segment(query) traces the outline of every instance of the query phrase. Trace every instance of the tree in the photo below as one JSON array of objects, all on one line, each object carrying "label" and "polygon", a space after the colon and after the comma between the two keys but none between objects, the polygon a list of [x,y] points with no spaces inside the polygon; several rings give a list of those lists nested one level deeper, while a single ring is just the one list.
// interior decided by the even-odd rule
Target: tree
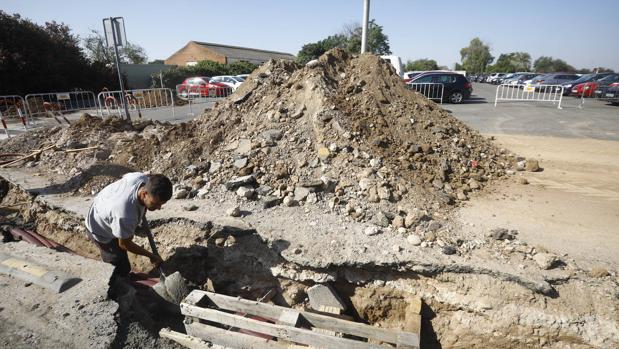
[{"label": "tree", "polygon": [[473,39],[468,46],[460,50],[462,66],[468,73],[478,73],[485,72],[487,67],[495,58],[490,53],[490,47],[477,37]]},{"label": "tree", "polygon": [[530,71],[531,67],[531,58],[529,54],[524,52],[511,52],[513,53],[501,54],[494,65],[488,68],[489,71],[498,72],[504,72],[509,73]]},{"label": "tree", "polygon": [[[311,60],[316,59],[329,50],[338,47],[352,53],[359,53],[361,46],[362,27],[358,24],[345,25],[341,33],[332,35],[322,40],[304,45],[297,55],[297,61],[303,65]],[[382,26],[376,24],[374,20],[371,20],[368,25],[368,32],[367,51],[379,55],[386,55],[391,54],[387,35],[383,33]]]},{"label": "tree", "polygon": [[160,59],[154,59],[156,60],[149,61],[148,64],[165,64],[164,60]]},{"label": "tree", "polygon": [[413,61],[407,61],[405,67],[405,71],[422,71],[437,70],[440,68],[435,60],[431,59],[423,58],[425,59],[420,59]]},{"label": "tree", "polygon": [[568,64],[563,60],[559,59],[555,59],[552,57],[544,56],[540,56],[534,63],[534,68],[535,72],[543,73],[560,72],[566,72],[573,73],[577,70],[572,66]]},{"label": "tree", "polygon": [[[91,30],[91,33],[82,41],[88,58],[93,62],[98,62],[110,66],[114,64],[115,60],[115,55],[113,47],[108,47],[104,36],[99,32],[95,30]],[[124,46],[119,48],[119,59],[120,63],[144,64],[147,60],[147,56],[144,49],[136,44],[128,43]]]},{"label": "tree", "polygon": [[116,79],[113,70],[98,65],[92,64],[88,61],[79,45],[79,38],[71,33],[70,28],[64,24],[51,21],[42,26],[21,18],[19,14],[9,15],[0,10],[0,68],[0,95],[7,94],[17,94],[21,95],[40,92],[57,92],[68,91],[78,88],[90,90],[97,90],[105,85],[109,85]]}]

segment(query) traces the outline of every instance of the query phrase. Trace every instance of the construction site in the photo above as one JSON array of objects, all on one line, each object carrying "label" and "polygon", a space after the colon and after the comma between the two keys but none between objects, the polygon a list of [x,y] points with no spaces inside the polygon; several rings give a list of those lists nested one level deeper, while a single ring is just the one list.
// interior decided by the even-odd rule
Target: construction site
[{"label": "construction site", "polygon": [[[0,248],[0,288],[4,296],[0,309],[0,346],[10,348],[390,348],[619,348],[619,285],[616,237],[580,255],[555,248],[556,235],[546,244],[530,237],[557,223],[526,218],[527,207],[537,207],[535,182],[552,172],[552,163],[519,154],[460,121],[440,105],[407,88],[389,63],[372,54],[353,55],[336,48],[305,65],[283,60],[271,60],[257,68],[233,94],[189,121],[175,124],[141,119],[131,122],[113,115],[104,117],[83,113],[77,121],[31,131],[2,141],[0,180],[0,210],[4,238]],[[164,281],[147,258],[130,254],[132,275],[130,283],[109,283],[113,266],[100,261],[98,248],[87,238],[84,220],[95,194],[129,172],[162,173],[174,183],[173,199],[147,216],[163,262]],[[617,200],[596,216],[617,220]],[[506,212],[504,202],[518,203],[523,212]],[[147,248],[148,238],[136,236],[134,241]],[[589,215],[572,204],[575,209],[568,216]],[[184,286],[171,289],[167,284],[176,280]]]}]

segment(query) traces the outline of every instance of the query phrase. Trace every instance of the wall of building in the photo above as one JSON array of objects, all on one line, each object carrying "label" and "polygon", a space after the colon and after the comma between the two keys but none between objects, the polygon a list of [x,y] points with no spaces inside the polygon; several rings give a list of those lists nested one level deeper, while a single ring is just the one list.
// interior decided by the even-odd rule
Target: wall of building
[{"label": "wall of building", "polygon": [[[126,88],[131,89],[137,89],[150,88],[152,83],[151,76],[160,72],[164,72],[172,69],[176,65],[158,64],[120,64],[121,71],[126,77],[127,84]],[[155,86],[159,87],[161,86],[157,85]]]},{"label": "wall of building", "polygon": [[188,62],[198,62],[203,60],[207,60],[217,62],[222,64],[226,64],[226,57],[223,56],[209,50],[197,44],[193,43],[189,43],[166,60],[165,61],[166,64],[169,64],[181,66],[186,66]]}]

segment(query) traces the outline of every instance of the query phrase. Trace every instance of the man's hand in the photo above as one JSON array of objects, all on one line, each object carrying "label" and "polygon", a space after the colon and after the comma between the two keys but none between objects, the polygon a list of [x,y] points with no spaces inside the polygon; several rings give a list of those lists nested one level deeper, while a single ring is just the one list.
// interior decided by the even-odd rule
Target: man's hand
[{"label": "man's hand", "polygon": [[154,266],[155,268],[159,267],[159,266],[163,261],[161,257],[157,255],[152,254],[149,258],[151,262]]}]

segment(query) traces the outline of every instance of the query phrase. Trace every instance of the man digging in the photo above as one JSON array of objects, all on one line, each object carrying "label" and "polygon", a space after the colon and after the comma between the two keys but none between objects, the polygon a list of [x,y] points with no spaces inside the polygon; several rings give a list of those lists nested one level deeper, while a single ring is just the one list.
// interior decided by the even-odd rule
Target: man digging
[{"label": "man digging", "polygon": [[131,269],[127,251],[143,256],[148,257],[155,267],[158,267],[162,260],[159,256],[152,253],[132,241],[137,229],[148,228],[145,216],[146,210],[152,211],[160,209],[172,196],[172,183],[166,176],[159,174],[148,175],[138,172],[125,174],[120,180],[110,184],[100,191],[95,197],[85,220],[88,238],[99,248],[102,260],[115,266],[112,276],[112,280],[119,278],[127,278]]}]

